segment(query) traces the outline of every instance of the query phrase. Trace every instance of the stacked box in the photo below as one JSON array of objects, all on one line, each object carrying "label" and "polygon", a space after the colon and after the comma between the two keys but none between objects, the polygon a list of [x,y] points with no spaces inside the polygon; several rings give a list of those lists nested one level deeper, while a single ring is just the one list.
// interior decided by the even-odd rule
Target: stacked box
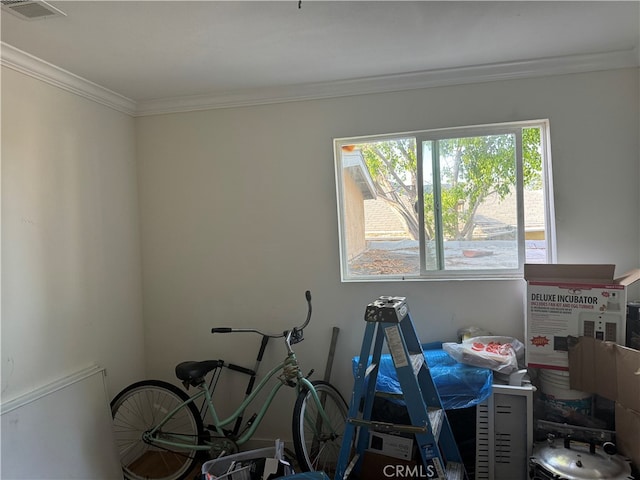
[{"label": "stacked box", "polygon": [[627,315],[626,338],[625,346],[639,350],[640,350],[640,302],[629,302],[627,305]]},{"label": "stacked box", "polygon": [[597,394],[608,399],[615,401],[615,413],[616,443],[621,453],[629,458],[640,468],[640,351],[612,343],[602,341],[588,337],[581,337],[576,345],[571,347],[569,353],[571,388]]},{"label": "stacked box", "polygon": [[568,336],[587,336],[624,345],[626,329],[626,303],[627,287],[640,279],[640,270],[634,270],[618,278],[614,278],[615,265],[526,264],[524,272],[527,283],[526,298],[526,362],[528,367],[568,370]]}]

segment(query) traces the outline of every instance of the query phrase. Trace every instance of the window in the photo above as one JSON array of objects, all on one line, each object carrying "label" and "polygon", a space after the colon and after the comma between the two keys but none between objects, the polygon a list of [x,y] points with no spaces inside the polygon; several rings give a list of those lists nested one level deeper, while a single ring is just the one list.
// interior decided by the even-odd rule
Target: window
[{"label": "window", "polygon": [[555,242],[547,120],[413,132],[334,140],[340,238],[342,281],[484,278],[521,278],[524,263],[552,263]]}]

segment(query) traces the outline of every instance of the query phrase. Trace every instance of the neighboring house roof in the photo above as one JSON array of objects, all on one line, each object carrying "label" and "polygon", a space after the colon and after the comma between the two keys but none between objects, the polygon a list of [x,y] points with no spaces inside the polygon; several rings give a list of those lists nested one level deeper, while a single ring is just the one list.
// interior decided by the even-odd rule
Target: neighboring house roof
[{"label": "neighboring house roof", "polygon": [[383,199],[379,198],[374,200],[369,200],[365,202],[365,230],[369,236],[407,237],[407,228],[406,224],[400,215]]},{"label": "neighboring house roof", "polygon": [[[497,194],[493,194],[486,198],[478,209],[477,214],[482,218],[506,225],[515,225],[516,199],[515,194],[510,194],[501,201]],[[524,190],[525,220],[525,230],[542,230],[545,224],[544,211],[543,191],[541,190]]]},{"label": "neighboring house roof", "polygon": [[346,150],[344,146],[342,149],[342,165],[344,170],[350,175],[361,191],[364,199],[367,200],[376,198],[377,197],[373,180],[370,175],[362,154],[360,150]]},{"label": "neighboring house roof", "polygon": [[[401,216],[382,199],[382,198],[365,202],[365,229],[371,236],[388,236],[397,237],[406,234],[406,226]],[[485,230],[490,230],[515,225],[515,195],[510,195],[501,201],[496,194],[487,198],[478,209],[476,215],[476,220],[479,227]],[[524,194],[525,208],[525,231],[544,230],[544,204],[542,200],[543,190],[525,190]]]}]

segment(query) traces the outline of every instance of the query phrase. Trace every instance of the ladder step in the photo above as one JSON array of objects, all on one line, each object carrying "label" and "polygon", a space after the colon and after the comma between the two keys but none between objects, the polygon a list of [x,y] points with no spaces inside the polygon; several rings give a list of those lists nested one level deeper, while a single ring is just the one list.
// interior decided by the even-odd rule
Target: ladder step
[{"label": "ladder step", "polygon": [[[444,411],[440,408],[428,407],[429,422],[432,430],[432,434],[437,441],[439,437],[443,423],[444,417]],[[375,395],[382,398],[390,398],[403,399],[404,395],[400,393],[382,392],[376,390]],[[380,425],[384,425],[381,429],[391,430],[395,427],[403,427],[403,425],[380,422],[376,422]],[[362,426],[365,420],[353,419],[355,425],[358,421],[358,426]],[[368,422],[366,426],[372,426],[373,422]],[[416,431],[412,429],[410,433],[414,433]],[[420,431],[426,431],[426,427],[425,429]]]},{"label": "ladder step", "polygon": [[399,399],[403,399],[405,394],[390,392],[376,391],[375,394],[376,397],[387,398]]},{"label": "ladder step", "polygon": [[396,424],[385,422],[372,421],[368,420],[352,418],[348,418],[347,422],[355,426],[372,428],[377,431],[390,431],[416,434],[428,432],[428,426],[420,426],[400,424]]},{"label": "ladder step", "polygon": [[448,462],[446,468],[446,480],[463,480],[464,476],[464,468],[462,463],[456,462]]}]

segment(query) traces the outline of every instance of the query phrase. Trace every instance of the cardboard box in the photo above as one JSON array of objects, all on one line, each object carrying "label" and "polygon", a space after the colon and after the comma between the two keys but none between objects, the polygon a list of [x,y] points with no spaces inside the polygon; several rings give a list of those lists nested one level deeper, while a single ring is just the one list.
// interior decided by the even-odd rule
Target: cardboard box
[{"label": "cardboard box", "polygon": [[627,312],[626,341],[625,346],[633,348],[640,349],[640,302],[627,302]]},{"label": "cardboard box", "polygon": [[570,388],[597,394],[616,402],[615,411],[616,437],[617,445],[620,452],[632,460],[636,466],[640,468],[640,351],[610,342],[605,342],[589,337],[581,337],[569,350],[569,360]]},{"label": "cardboard box", "polygon": [[524,275],[527,282],[526,297],[526,350],[525,359],[528,367],[568,370],[568,345],[567,340],[569,336],[588,336],[621,344],[625,343],[627,287],[640,279],[640,270],[634,270],[618,278],[614,278],[615,265],[559,264],[525,264]]},{"label": "cardboard box", "polygon": [[375,432],[371,432],[369,436],[368,450],[373,452],[398,459],[409,460],[413,459],[413,439],[400,436]]}]

